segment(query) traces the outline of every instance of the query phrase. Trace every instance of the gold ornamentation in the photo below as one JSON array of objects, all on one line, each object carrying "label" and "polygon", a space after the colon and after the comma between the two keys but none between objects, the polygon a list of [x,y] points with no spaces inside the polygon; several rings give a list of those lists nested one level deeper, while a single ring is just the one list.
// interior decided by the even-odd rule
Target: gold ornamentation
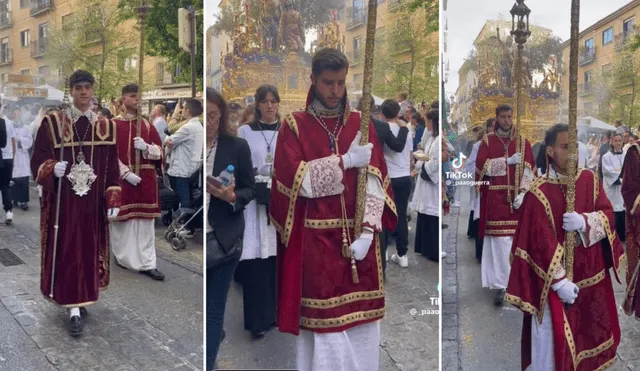
[{"label": "gold ornamentation", "polygon": [[581,290],[584,288],[596,285],[597,284],[603,280],[605,276],[605,269],[600,272],[592,277],[584,279],[576,283],[576,286]]},{"label": "gold ornamentation", "polygon": [[[343,219],[305,219],[304,225],[306,228],[317,229],[329,229],[344,228],[345,224]],[[353,228],[354,224],[354,220],[350,218],[347,222],[347,228]]]},{"label": "gold ornamentation", "polygon": [[331,328],[338,327],[354,323],[359,321],[382,318],[384,316],[385,308],[373,310],[357,312],[334,318],[318,319],[313,319],[305,317],[301,317],[300,321],[302,327],[311,329],[318,328]]},{"label": "gold ornamentation", "polygon": [[325,309],[333,308],[361,300],[371,300],[384,298],[384,293],[381,287],[379,290],[371,291],[364,291],[356,292],[329,299],[314,299],[302,298],[301,305],[306,308]]},{"label": "gold ornamentation", "polygon": [[299,165],[293,180],[292,195],[289,199],[289,205],[285,225],[284,232],[282,235],[282,240],[285,246],[287,246],[290,238],[293,227],[294,219],[295,208],[297,200],[304,177],[308,169],[307,162],[301,161]]}]

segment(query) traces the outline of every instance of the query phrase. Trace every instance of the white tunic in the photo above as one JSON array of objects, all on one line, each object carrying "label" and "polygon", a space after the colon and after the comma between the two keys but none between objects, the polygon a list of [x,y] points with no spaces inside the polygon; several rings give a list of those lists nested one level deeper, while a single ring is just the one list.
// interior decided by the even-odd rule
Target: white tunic
[{"label": "white tunic", "polygon": [[33,138],[27,127],[15,127],[16,143],[16,151],[13,172],[13,178],[30,177],[31,175],[30,161],[29,150],[33,144]]},{"label": "white tunic", "polygon": [[[277,249],[276,243],[277,239],[276,235],[276,231],[273,225],[268,223],[269,219],[266,210],[266,206],[260,205],[254,200],[249,203],[244,210],[245,220],[245,228],[243,238],[243,250],[240,260],[261,259],[265,259],[276,255]],[[275,155],[278,131],[272,130],[252,130],[251,125],[243,125],[238,130],[238,137],[245,139],[248,143],[251,150],[251,155],[253,167],[258,169],[266,164],[266,160],[268,143],[270,143],[270,154]],[[270,182],[269,177],[256,176],[256,183],[261,183]]]},{"label": "white tunic", "polygon": [[415,189],[411,203],[411,208],[419,213],[434,216],[439,216],[441,207],[440,202],[441,189],[440,186],[440,160],[441,136],[434,137],[429,136],[424,146],[426,155],[428,156],[429,160],[425,162],[419,161],[416,167],[420,172],[423,164],[428,175],[432,182],[424,180],[418,175]]},{"label": "white tunic", "polygon": [[621,192],[621,183],[616,185],[612,184],[619,178],[621,171],[624,158],[622,153],[616,154],[609,151],[602,158],[603,185],[606,194],[613,207],[614,212],[624,211],[624,203]]},{"label": "white tunic", "polygon": [[136,271],[144,271],[156,268],[155,227],[155,219],[128,219],[130,220],[120,222],[112,221],[109,223],[110,235],[110,243],[115,258],[121,264],[129,269]]}]

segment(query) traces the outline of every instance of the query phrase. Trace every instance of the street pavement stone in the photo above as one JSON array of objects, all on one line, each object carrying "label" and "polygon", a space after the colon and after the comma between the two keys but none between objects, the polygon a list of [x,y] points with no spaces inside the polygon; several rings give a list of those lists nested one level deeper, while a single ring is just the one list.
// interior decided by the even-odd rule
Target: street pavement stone
[{"label": "street pavement stone", "polygon": [[[452,213],[444,220],[449,226],[444,248],[449,254],[443,270],[443,277],[449,277],[446,271],[455,270],[455,279],[460,280],[459,285],[453,285],[445,278],[444,283],[445,291],[448,286],[465,289],[456,290],[456,298],[443,294],[444,313],[443,318],[443,371],[452,371],[512,370],[520,368],[520,337],[522,322],[522,315],[520,311],[509,305],[499,308],[494,308],[492,292],[482,289],[480,279],[480,267],[475,260],[474,240],[466,238],[466,231],[468,212],[462,212],[457,208],[452,208]],[[624,297],[625,285],[617,283],[614,278],[614,287],[621,329],[621,342],[617,351],[617,362],[608,370],[619,371],[640,370],[640,322],[624,314],[621,307]],[[455,323],[455,312],[450,307],[446,308],[448,304],[456,306],[458,315],[458,326],[454,332],[446,325]]]},{"label": "street pavement stone", "polygon": [[[384,371],[434,371],[439,369],[439,323],[438,306],[430,300],[438,297],[437,285],[439,277],[439,266],[414,253],[414,232],[412,228],[409,240],[409,268],[401,268],[389,259],[387,263],[385,290],[386,313],[381,325],[381,336],[379,370]],[[225,316],[226,339],[221,345],[218,356],[218,368],[223,369],[264,368],[295,368],[295,336],[280,333],[276,328],[269,331],[263,339],[255,341],[251,340],[250,334],[244,330],[242,303],[242,289],[240,285],[232,283]],[[412,308],[420,313],[427,310],[428,315],[410,315]],[[389,246],[389,257],[396,251],[392,242]],[[415,226],[416,215],[414,213],[410,226]]]},{"label": "street pavement stone", "polygon": [[[101,292],[99,302],[88,307],[83,336],[76,339],[69,337],[67,325],[68,313],[42,297],[39,290],[39,273],[40,267],[38,234],[39,212],[33,204],[31,211],[15,210],[14,226],[0,225],[0,248],[8,248],[22,259],[26,264],[9,267],[0,266],[0,332],[0,371],[31,370],[59,370],[64,371],[85,370],[202,370],[203,360],[202,329],[202,246],[196,241],[189,244],[190,253],[181,259],[176,258],[181,251],[174,251],[162,236],[163,230],[157,230],[158,266],[167,276],[166,282],[154,282],[145,276],[123,270],[111,263],[111,284],[108,290]],[[2,339],[6,331],[16,332],[30,343],[21,349],[10,350]],[[156,310],[167,308],[167,303],[174,306],[171,313],[166,313],[173,323],[167,323]],[[33,366],[16,366],[29,361]],[[182,327],[183,331],[169,331]],[[183,288],[175,285],[190,285]],[[199,262],[196,251],[200,251]]]},{"label": "street pavement stone", "polygon": [[442,250],[448,254],[443,260],[442,274],[443,278],[442,283],[442,300],[443,304],[442,325],[442,370],[447,371],[457,371],[461,369],[459,335],[459,326],[458,317],[459,313],[458,302],[458,277],[456,249],[457,237],[459,208],[452,206],[450,214],[444,217],[443,224],[448,225],[447,229],[442,229],[443,243]]}]

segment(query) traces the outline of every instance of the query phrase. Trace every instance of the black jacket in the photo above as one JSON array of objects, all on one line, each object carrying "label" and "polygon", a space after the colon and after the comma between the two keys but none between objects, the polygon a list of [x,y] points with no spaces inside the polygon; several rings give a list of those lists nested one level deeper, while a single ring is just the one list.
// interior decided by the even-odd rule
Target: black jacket
[{"label": "black jacket", "polygon": [[234,166],[236,202],[234,206],[222,200],[212,197],[209,206],[207,218],[209,223],[213,228],[219,243],[226,248],[230,248],[237,240],[243,236],[245,225],[243,211],[248,203],[252,201],[255,197],[256,190],[250,150],[248,144],[244,139],[226,135],[220,135],[218,142],[212,174],[217,177],[229,164]]},{"label": "black jacket", "polygon": [[398,137],[394,136],[392,132],[388,123],[384,121],[371,118],[377,135],[381,145],[384,146],[385,144],[392,150],[399,153],[403,151],[406,144],[407,138],[409,131],[407,127],[401,127],[398,133]]}]

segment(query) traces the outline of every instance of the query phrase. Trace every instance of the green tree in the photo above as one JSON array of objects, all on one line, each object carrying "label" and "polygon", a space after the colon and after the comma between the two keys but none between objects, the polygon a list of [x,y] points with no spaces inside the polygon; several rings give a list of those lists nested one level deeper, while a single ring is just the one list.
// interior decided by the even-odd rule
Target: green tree
[{"label": "green tree", "polygon": [[411,100],[416,102],[421,100],[430,101],[438,99],[439,85],[439,71],[438,66],[439,56],[438,33],[438,1],[426,0],[417,0],[412,2],[402,3],[393,10],[394,17],[397,21],[388,22],[388,29],[376,36],[378,46],[375,48],[386,52],[377,52],[374,61],[374,94],[385,97],[394,97],[398,91],[407,91]]},{"label": "green tree", "polygon": [[636,125],[640,118],[640,56],[631,43],[627,48],[623,49],[619,58],[614,62],[610,70],[601,75],[592,85],[590,92],[595,95],[596,101],[600,106],[598,118],[605,121],[610,122],[617,119],[621,119],[630,125]]},{"label": "green tree", "polygon": [[96,98],[100,101],[106,100],[113,96],[117,96],[122,85],[134,79],[137,71],[130,66],[134,63],[136,52],[135,44],[130,42],[130,38],[122,28],[123,14],[112,2],[94,0],[78,1],[75,7],[78,11],[63,20],[62,25],[58,28],[50,30],[50,37],[35,42],[33,48],[38,52],[46,50],[46,57],[54,66],[58,66],[64,76],[69,76],[74,69],[86,69],[96,77],[95,92]]},{"label": "green tree", "polygon": [[[201,91],[203,84],[202,77],[204,72],[203,59],[204,32],[203,23],[203,0],[147,0],[152,6],[149,12],[145,28],[145,54],[151,56],[159,56],[166,59],[170,67],[174,70],[179,67],[180,74],[176,78],[176,82],[191,83],[191,63],[190,54],[182,49],[178,44],[179,39],[178,32],[178,9],[192,6],[196,11],[196,71],[197,81],[196,85]],[[128,19],[137,19],[136,8],[141,5],[141,0],[120,0],[119,7]]]}]

